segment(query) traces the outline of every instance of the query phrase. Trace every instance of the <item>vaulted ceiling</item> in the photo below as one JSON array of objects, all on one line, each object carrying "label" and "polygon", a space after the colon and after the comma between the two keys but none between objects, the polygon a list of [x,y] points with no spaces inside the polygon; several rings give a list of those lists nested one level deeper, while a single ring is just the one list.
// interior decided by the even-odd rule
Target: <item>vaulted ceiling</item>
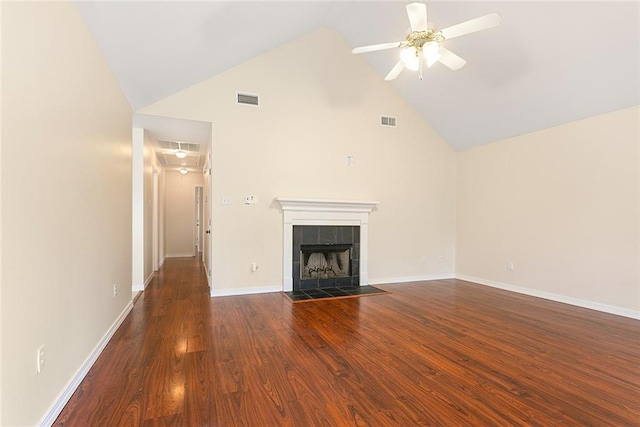
[{"label": "vaulted ceiling", "polygon": [[[439,63],[426,70],[424,80],[418,80],[417,73],[405,70],[398,79],[389,82],[452,147],[459,150],[639,104],[640,42],[639,19],[640,7],[637,1],[527,2],[427,1],[429,20],[441,28],[493,12],[501,13],[503,22],[495,28],[446,41],[446,47],[468,61],[459,71],[451,71]],[[403,40],[409,27],[405,6],[408,2],[353,1],[281,2],[184,2],[180,1],[118,2],[77,2],[80,10],[132,107],[137,110],[321,27],[334,28],[352,47]],[[398,50],[393,49],[361,55],[383,78],[398,60]]]}]

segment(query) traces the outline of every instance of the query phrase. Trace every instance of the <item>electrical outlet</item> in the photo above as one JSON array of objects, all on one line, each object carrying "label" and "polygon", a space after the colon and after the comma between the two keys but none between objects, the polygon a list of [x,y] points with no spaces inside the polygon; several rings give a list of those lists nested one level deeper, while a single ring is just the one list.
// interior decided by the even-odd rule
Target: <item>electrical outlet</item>
[{"label": "electrical outlet", "polygon": [[113,287],[113,298],[116,298],[118,293],[117,284],[114,284]]},{"label": "electrical outlet", "polygon": [[424,264],[426,263],[426,256],[422,256],[421,259],[421,263]]},{"label": "electrical outlet", "polygon": [[256,272],[257,271],[259,267],[257,263],[256,262],[252,262],[251,266],[251,270],[252,272]]},{"label": "electrical outlet", "polygon": [[514,270],[514,263],[511,261],[510,260],[507,264],[507,269],[510,270]]},{"label": "electrical outlet", "polygon": [[443,262],[444,260],[444,258],[441,254],[438,258],[439,263],[440,262]]},{"label": "electrical outlet", "polygon": [[245,197],[245,203],[246,205],[257,204],[259,203],[259,197],[255,195],[250,195]]},{"label": "electrical outlet", "polygon": [[228,197],[222,197],[221,201],[222,205],[224,205],[226,206],[231,204],[231,199]]},{"label": "electrical outlet", "polygon": [[37,373],[41,373],[44,368],[45,364],[45,345],[41,345],[37,350]]}]

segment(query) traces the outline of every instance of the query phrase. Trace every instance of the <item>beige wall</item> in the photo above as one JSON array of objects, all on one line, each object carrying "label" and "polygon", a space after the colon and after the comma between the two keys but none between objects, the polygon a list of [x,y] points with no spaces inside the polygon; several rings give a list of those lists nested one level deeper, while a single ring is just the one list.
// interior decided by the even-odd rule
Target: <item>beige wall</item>
[{"label": "beige wall", "polygon": [[[462,276],[526,289],[629,310],[640,310],[640,279],[638,273],[639,241],[639,111],[637,107],[606,114],[498,142],[459,153],[457,211],[456,273]],[[515,264],[511,272],[506,268],[509,260]]]},{"label": "beige wall", "polygon": [[203,187],[203,174],[191,172],[185,175],[181,175],[178,171],[167,170],[166,173],[166,214],[165,218],[166,222],[166,257],[172,257],[191,256],[195,255],[195,239],[194,228],[196,215],[195,208],[195,190],[196,186]]},{"label": "beige wall", "polygon": [[[72,3],[2,3],[2,202],[2,355],[2,426],[35,425],[42,418],[131,299],[131,110],[77,10]],[[46,344],[46,366],[42,373],[36,374],[36,348]],[[113,299],[112,286],[119,283],[119,296]]]},{"label": "beige wall", "polygon": [[[144,109],[145,113],[213,122],[213,287],[219,289],[282,286],[282,214],[273,200],[277,196],[380,201],[379,209],[370,216],[369,278],[374,282],[453,275],[455,179],[455,153],[363,59],[350,53],[351,47],[335,31],[323,29],[298,39]],[[260,108],[235,104],[236,90],[261,95]],[[381,114],[399,117],[396,129],[380,127]],[[260,204],[248,206],[241,201],[248,195],[260,196]],[[355,156],[355,166],[347,167],[347,155]],[[222,196],[231,198],[231,206],[221,206]],[[258,262],[258,272],[251,273],[251,262]]]}]

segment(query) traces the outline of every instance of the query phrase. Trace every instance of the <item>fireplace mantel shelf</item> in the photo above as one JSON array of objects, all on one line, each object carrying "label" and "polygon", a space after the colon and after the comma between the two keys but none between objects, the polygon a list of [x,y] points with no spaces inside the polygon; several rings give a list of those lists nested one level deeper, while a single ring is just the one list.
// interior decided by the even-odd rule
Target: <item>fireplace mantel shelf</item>
[{"label": "fireplace mantel shelf", "polygon": [[279,197],[275,199],[280,203],[283,211],[287,211],[340,212],[369,213],[380,203],[376,201],[359,201],[337,200],[313,199],[302,199]]}]

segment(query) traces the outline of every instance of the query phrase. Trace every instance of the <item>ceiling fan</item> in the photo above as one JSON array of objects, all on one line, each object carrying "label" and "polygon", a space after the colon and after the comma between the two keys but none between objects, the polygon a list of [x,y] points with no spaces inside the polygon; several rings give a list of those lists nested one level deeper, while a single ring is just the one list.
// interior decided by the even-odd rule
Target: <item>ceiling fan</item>
[{"label": "ceiling fan", "polygon": [[386,76],[384,80],[394,80],[406,68],[419,72],[419,79],[423,78],[424,63],[429,67],[439,61],[452,70],[461,69],[467,62],[441,45],[443,41],[499,25],[502,18],[498,13],[492,13],[439,30],[433,24],[428,21],[426,3],[411,3],[406,6],[407,12],[411,27],[411,31],[403,41],[364,46],[353,49],[352,53],[357,54],[395,48],[402,48],[399,61]]}]

